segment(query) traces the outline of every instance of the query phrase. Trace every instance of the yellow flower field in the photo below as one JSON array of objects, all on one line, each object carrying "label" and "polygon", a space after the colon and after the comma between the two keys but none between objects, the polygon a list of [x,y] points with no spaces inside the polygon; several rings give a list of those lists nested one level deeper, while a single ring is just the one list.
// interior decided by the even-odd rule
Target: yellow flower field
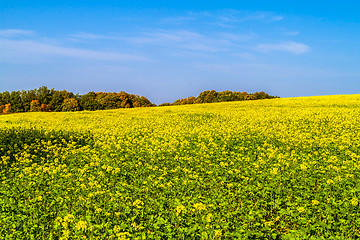
[{"label": "yellow flower field", "polygon": [[359,208],[360,178],[360,95],[339,95],[335,96],[307,97],[147,108],[123,109],[89,112],[24,113],[0,116],[0,239],[352,239],[360,236],[360,213]]}]

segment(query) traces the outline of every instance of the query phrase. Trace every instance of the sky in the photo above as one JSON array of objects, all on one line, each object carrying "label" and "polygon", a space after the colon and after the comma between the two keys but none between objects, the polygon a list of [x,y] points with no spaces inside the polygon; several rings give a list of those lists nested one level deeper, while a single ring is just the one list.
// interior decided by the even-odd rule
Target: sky
[{"label": "sky", "polygon": [[0,92],[32,89],[45,86],[59,90],[65,89],[75,93],[84,94],[90,91],[117,92],[123,91],[147,97],[151,101],[158,104],[196,95],[205,90],[253,92],[264,91],[272,95],[283,97],[309,96],[360,93],[360,1],[351,0],[333,1],[255,0],[251,1],[153,0],[100,0],[42,1],[0,0]]}]

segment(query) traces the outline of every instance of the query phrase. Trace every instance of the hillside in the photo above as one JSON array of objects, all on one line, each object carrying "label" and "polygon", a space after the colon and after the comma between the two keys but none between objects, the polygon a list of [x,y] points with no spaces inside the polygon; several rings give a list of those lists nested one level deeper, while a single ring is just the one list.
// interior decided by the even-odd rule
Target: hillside
[{"label": "hillside", "polygon": [[176,239],[308,239],[310,235],[316,238],[336,238],[347,239],[359,235],[360,151],[360,124],[360,95],[308,97],[189,105],[154,108],[138,108],[95,111],[69,112],[33,112],[0,116],[0,173],[2,177],[0,221],[0,236],[7,234],[14,239],[70,238],[131,239],[139,238]]}]

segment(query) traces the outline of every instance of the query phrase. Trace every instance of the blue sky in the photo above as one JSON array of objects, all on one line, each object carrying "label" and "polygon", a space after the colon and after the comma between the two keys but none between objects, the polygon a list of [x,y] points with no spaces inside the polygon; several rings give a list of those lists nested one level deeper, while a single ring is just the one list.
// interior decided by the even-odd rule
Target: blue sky
[{"label": "blue sky", "polygon": [[356,1],[284,1],[160,1],[114,1],[76,1],[31,1],[1,0],[0,5],[0,92],[36,88],[44,85],[50,88],[63,89],[82,94],[91,91],[127,92],[145,96],[154,103],[172,102],[177,99],[197,95],[203,90],[262,91],[282,97],[359,93],[360,81],[360,2]]}]

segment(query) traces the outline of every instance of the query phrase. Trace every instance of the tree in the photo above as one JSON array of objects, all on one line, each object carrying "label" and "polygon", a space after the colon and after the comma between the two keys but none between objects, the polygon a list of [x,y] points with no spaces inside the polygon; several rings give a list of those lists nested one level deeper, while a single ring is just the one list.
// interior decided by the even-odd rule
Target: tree
[{"label": "tree", "polygon": [[65,99],[72,98],[74,97],[74,94],[65,90],[61,90],[63,91],[54,91],[52,95],[51,100],[48,107],[49,109],[50,110],[58,112],[63,111],[63,103]]},{"label": "tree", "polygon": [[1,98],[0,101],[1,105],[4,105],[10,103],[10,93],[7,91],[6,91],[1,94]]},{"label": "tree", "polygon": [[23,106],[24,112],[26,112],[30,111],[31,101],[36,99],[36,97],[35,90],[31,90],[27,91],[26,90],[22,90],[21,93],[21,99]]},{"label": "tree", "polygon": [[64,100],[62,106],[62,111],[79,111],[80,109],[80,107],[78,101],[74,98],[68,98]]},{"label": "tree", "polygon": [[218,92],[214,91],[216,90],[212,90],[210,91],[205,91],[201,92],[197,98],[196,97],[196,102],[199,103],[208,103],[217,102],[218,100]]},{"label": "tree", "polygon": [[172,104],[168,102],[164,103],[163,103],[157,106],[171,106]]},{"label": "tree", "polygon": [[13,112],[23,112],[24,110],[21,97],[21,92],[19,91],[12,91],[10,94],[9,99],[9,103],[11,103],[11,108]]},{"label": "tree", "polygon": [[6,103],[3,110],[3,114],[4,112],[6,114],[11,112],[11,104],[9,103],[7,105]]},{"label": "tree", "polygon": [[84,95],[80,96],[79,101],[79,103],[82,109],[84,110],[88,110],[92,111],[101,109],[101,107],[100,103],[96,100],[97,94],[94,92],[90,92]]},{"label": "tree", "polygon": [[50,90],[45,86],[40,87],[39,89],[35,89],[36,94],[37,98],[35,98],[41,102],[41,103],[45,104],[49,104],[51,100],[52,97],[51,90]]},{"label": "tree", "polygon": [[32,100],[30,104],[30,112],[37,112],[41,111],[41,106],[39,100]]},{"label": "tree", "polygon": [[51,112],[51,111],[48,106],[47,104],[41,104],[41,111],[44,112]]}]

